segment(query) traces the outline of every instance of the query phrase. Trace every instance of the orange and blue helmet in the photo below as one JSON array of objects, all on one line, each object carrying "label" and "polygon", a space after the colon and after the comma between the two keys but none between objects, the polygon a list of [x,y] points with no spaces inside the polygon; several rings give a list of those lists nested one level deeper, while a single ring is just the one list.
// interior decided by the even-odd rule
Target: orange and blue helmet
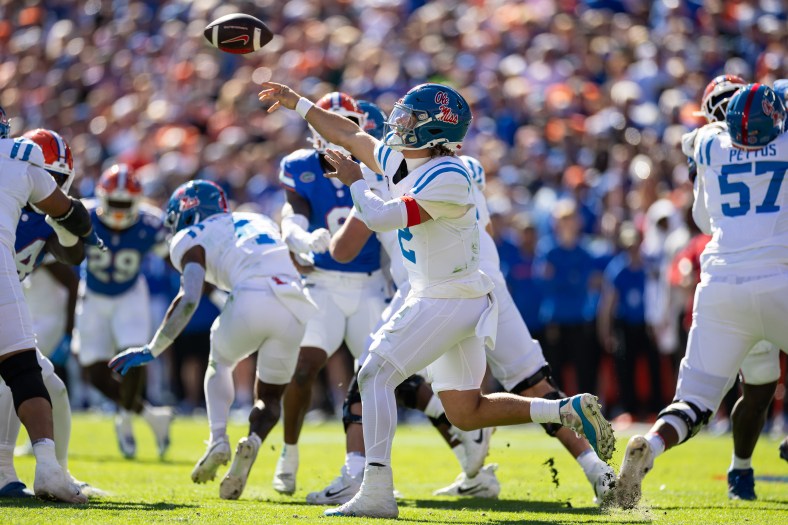
[{"label": "orange and blue helmet", "polygon": [[701,114],[706,117],[708,122],[720,122],[725,120],[725,113],[728,103],[737,90],[748,84],[744,79],[736,75],[719,75],[709,82],[704,91],[701,106]]},{"label": "orange and blue helmet", "polygon": [[23,137],[35,142],[42,150],[44,158],[44,168],[54,179],[63,192],[68,193],[75,176],[73,157],[71,150],[67,142],[56,131],[39,128],[25,133]]},{"label": "orange and blue helmet", "polygon": [[173,234],[183,229],[199,223],[209,217],[217,214],[229,212],[224,191],[216,183],[206,180],[195,180],[184,183],[175,190],[169,200],[166,209],[166,216],[165,223],[170,229]]},{"label": "orange and blue helmet", "polygon": [[782,133],[786,117],[786,110],[783,102],[770,87],[759,83],[754,83],[743,87],[736,92],[729,102],[726,112],[726,120],[733,145],[739,149],[754,150],[764,147]]}]

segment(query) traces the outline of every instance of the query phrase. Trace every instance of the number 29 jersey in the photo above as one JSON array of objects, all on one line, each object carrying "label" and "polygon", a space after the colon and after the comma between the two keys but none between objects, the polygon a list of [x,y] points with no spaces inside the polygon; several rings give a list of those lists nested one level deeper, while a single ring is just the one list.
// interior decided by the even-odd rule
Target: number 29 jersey
[{"label": "number 29 jersey", "polygon": [[206,280],[221,289],[231,291],[241,283],[258,277],[277,276],[287,276],[298,282],[299,276],[290,258],[287,246],[282,240],[278,225],[268,217],[260,214],[235,212],[214,215],[199,223],[178,232],[170,242],[170,259],[177,270],[183,271],[182,259],[185,253],[195,246],[202,246],[205,251],[206,263]]},{"label": "number 29 jersey", "polygon": [[87,289],[93,292],[108,296],[120,295],[132,288],[140,275],[141,264],[144,256],[158,246],[164,246],[167,232],[163,224],[163,213],[155,207],[141,204],[139,210],[139,220],[129,228],[119,231],[108,228],[98,217],[95,206],[90,211],[92,223],[95,231],[104,242],[107,250],[103,251],[94,246],[87,246],[87,260],[82,266],[81,275],[86,282]]},{"label": "number 29 jersey", "polygon": [[[281,161],[280,180],[286,190],[297,193],[309,202],[311,210],[309,221],[309,232],[325,227],[332,235],[337,232],[348,217],[353,206],[353,201],[349,189],[341,185],[337,187],[332,180],[324,177],[324,172],[318,152],[312,149],[303,149],[293,152]],[[369,239],[357,256],[350,263],[338,263],[327,252],[314,255],[314,266],[321,269],[346,272],[372,272],[380,269],[380,243],[374,234]]]},{"label": "number 29 jersey", "polygon": [[723,273],[762,272],[768,268],[788,266],[788,192],[784,180],[788,166],[788,134],[784,133],[762,149],[747,151],[734,147],[726,130],[704,136],[696,142],[695,158],[698,164],[698,177],[696,181],[696,200],[693,216],[707,215],[712,237],[701,256],[701,267],[703,272]]}]

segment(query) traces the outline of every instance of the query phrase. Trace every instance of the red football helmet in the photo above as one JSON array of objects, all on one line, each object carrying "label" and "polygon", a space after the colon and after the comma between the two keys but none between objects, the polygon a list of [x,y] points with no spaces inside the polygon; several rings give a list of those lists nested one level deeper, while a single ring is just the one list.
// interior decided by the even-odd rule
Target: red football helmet
[{"label": "red football helmet", "polygon": [[745,80],[736,75],[719,75],[707,84],[703,95],[700,114],[706,117],[708,122],[725,122],[725,112],[729,101],[737,90],[748,84]]},{"label": "red football helmet", "polygon": [[103,172],[98,182],[95,193],[99,200],[98,216],[101,221],[111,228],[120,230],[130,227],[139,219],[139,204],[143,195],[142,187],[134,171],[127,164],[114,164]]},{"label": "red football helmet", "polygon": [[39,128],[25,133],[23,137],[34,142],[39,146],[43,153],[44,159],[44,168],[50,173],[65,194],[69,191],[75,175],[73,167],[73,157],[68,143],[55,131]]},{"label": "red football helmet", "polygon": [[[323,109],[343,116],[353,121],[364,130],[366,123],[366,113],[361,110],[356,100],[343,92],[331,92],[320,98],[315,105]],[[344,148],[329,142],[325,139],[310,125],[310,129],[313,135],[312,139],[312,143],[315,149],[322,153],[328,148],[338,150],[346,154],[349,154]]]}]

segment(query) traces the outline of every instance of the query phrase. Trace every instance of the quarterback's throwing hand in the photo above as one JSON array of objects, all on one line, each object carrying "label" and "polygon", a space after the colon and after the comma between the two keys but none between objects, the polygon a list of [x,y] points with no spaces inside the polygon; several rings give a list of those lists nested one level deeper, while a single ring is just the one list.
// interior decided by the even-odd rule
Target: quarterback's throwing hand
[{"label": "quarterback's throwing hand", "polygon": [[269,113],[275,111],[280,105],[290,110],[294,110],[301,96],[287,86],[282,84],[271,82],[265,82],[260,85],[264,89],[258,93],[258,97],[261,102],[269,101],[273,101],[273,105],[266,111]]},{"label": "quarterback's throwing hand", "polygon": [[144,365],[153,360],[154,357],[147,346],[142,347],[133,347],[117,355],[109,362],[108,366],[121,375],[125,375],[130,368]]},{"label": "quarterback's throwing hand", "polygon": [[330,149],[326,150],[325,158],[334,168],[334,172],[325,173],[326,177],[336,178],[349,187],[355,182],[363,179],[360,165],[349,156],[342,153],[336,150]]}]

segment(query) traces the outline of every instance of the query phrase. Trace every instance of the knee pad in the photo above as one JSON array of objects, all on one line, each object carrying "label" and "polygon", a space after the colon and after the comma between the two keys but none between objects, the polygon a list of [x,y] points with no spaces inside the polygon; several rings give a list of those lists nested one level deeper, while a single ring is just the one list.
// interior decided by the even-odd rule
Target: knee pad
[{"label": "knee pad", "polygon": [[681,442],[682,443],[688,440],[699,432],[702,427],[707,424],[712,414],[711,410],[703,410],[692,402],[678,400],[674,400],[670,405],[661,411],[658,415],[658,419],[666,419],[666,416],[676,418],[682,422],[686,427],[688,432],[686,436]]},{"label": "knee pad", "polygon": [[35,351],[23,351],[8,358],[0,363],[0,375],[5,381],[12,393],[15,409],[18,411],[20,405],[29,399],[44,398],[51,405],[51,399],[43,379]]},{"label": "knee pad", "polygon": [[523,380],[510,390],[511,393],[518,394],[525,390],[533,387],[543,380],[548,380],[546,381],[564,397],[566,396],[561,392],[553,378],[551,369],[549,365],[545,365],[532,375]]},{"label": "knee pad", "polygon": [[417,405],[418,395],[418,391],[421,385],[425,382],[424,378],[418,375],[413,375],[409,377],[395,389],[395,394],[404,407],[415,409]]},{"label": "knee pad", "polygon": [[350,424],[362,424],[362,416],[360,415],[352,414],[350,410],[351,406],[357,403],[361,403],[361,398],[357,379],[357,375],[354,375],[349,385],[347,394],[343,404],[343,411],[342,418],[345,430],[346,431]]}]

